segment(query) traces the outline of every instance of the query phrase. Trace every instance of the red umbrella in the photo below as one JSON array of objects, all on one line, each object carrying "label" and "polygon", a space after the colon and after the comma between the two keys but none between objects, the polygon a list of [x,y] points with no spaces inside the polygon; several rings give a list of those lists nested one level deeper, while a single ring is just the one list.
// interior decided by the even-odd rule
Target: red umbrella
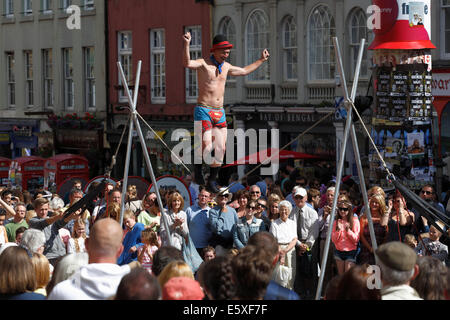
[{"label": "red umbrella", "polygon": [[[278,156],[280,161],[284,161],[290,159],[320,159],[321,157],[314,155],[303,153],[287,150],[283,150],[279,151],[279,149],[270,148],[265,150],[249,155],[241,159],[237,160],[230,164],[226,165],[222,167],[227,167],[239,165],[244,164],[254,164],[264,162],[274,154],[274,158],[270,160],[273,162],[276,158],[276,154],[279,152]],[[269,162],[266,163],[269,164]]]}]

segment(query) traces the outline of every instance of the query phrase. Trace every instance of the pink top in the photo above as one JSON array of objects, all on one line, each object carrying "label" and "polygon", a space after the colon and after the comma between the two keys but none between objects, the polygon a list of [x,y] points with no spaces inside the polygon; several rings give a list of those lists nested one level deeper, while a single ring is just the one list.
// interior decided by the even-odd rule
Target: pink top
[{"label": "pink top", "polygon": [[[142,259],[142,264],[140,265],[150,273],[152,273],[152,259],[150,256],[147,252],[144,252]],[[155,253],[158,249],[158,247],[156,246],[151,246],[151,253],[153,257]],[[138,250],[138,254],[140,254],[144,248],[146,246],[140,246]]]},{"label": "pink top", "polygon": [[345,226],[350,224],[348,222],[344,222],[342,219],[338,219],[345,224],[343,230],[336,231],[336,225],[337,221],[334,221],[332,229],[332,240],[335,246],[338,251],[351,251],[356,250],[359,241],[360,233],[360,225],[358,217],[353,217],[353,229],[345,230]]}]

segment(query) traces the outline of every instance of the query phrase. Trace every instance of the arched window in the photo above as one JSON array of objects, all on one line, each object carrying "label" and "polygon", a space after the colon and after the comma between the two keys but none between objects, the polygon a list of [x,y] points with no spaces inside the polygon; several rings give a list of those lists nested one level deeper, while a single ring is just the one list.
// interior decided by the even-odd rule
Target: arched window
[{"label": "arched window", "polygon": [[333,43],[332,39],[336,34],[335,20],[327,6],[321,5],[313,10],[309,18],[308,27],[308,39],[309,51],[308,49],[309,80],[334,80],[335,74],[335,56]]},{"label": "arched window", "polygon": [[284,19],[282,29],[283,31],[282,36],[283,58],[284,80],[297,80],[297,34],[296,25],[293,16],[289,16]]},{"label": "arched window", "polygon": [[367,48],[369,44],[370,40],[368,37],[367,19],[365,14],[362,9],[359,8],[352,11],[349,18],[348,23],[349,37],[350,63],[351,77],[353,78],[356,66],[358,55],[360,43],[362,38],[366,39],[364,52],[363,59],[361,64],[360,77],[363,78],[368,78],[369,72],[369,67],[368,52]]},{"label": "arched window", "polygon": [[[233,65],[236,65],[236,56],[235,52],[236,42],[236,31],[235,26],[231,18],[227,16],[220,21],[218,30],[218,34],[222,34],[226,36],[227,40],[232,44],[233,44],[233,48],[230,50],[230,54],[228,58],[228,62]],[[235,77],[230,77],[230,80],[235,80]]]},{"label": "arched window", "polygon": [[[250,15],[247,21],[245,30],[246,38],[246,65],[250,64],[259,59],[260,59],[262,51],[269,48],[269,23],[266,14],[261,10],[255,10]],[[270,80],[269,67],[269,63],[267,62],[262,65],[248,76],[249,80],[255,81]]]}]

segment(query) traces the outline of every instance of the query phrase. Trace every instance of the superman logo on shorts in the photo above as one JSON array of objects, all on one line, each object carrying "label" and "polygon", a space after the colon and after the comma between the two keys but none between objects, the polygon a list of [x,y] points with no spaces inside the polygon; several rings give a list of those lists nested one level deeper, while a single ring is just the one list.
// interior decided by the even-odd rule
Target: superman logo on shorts
[{"label": "superman logo on shorts", "polygon": [[209,106],[202,104],[200,104],[195,107],[194,112],[194,121],[202,121],[202,131],[203,133],[215,127],[222,128],[226,128],[227,126],[226,120],[225,111],[223,107],[215,107]]}]

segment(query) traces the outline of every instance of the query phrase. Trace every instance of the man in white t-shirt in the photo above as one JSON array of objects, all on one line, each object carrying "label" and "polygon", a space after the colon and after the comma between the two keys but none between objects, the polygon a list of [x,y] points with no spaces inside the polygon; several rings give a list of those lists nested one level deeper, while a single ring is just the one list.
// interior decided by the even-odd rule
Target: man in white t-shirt
[{"label": "man in white t-shirt", "polygon": [[115,295],[118,286],[123,276],[130,272],[130,265],[120,266],[116,264],[117,259],[123,251],[122,238],[122,229],[117,221],[109,218],[105,218],[96,222],[92,227],[90,237],[86,239],[86,248],[89,255],[89,264],[82,267],[68,279],[56,285],[48,296],[48,300],[105,300]]}]

